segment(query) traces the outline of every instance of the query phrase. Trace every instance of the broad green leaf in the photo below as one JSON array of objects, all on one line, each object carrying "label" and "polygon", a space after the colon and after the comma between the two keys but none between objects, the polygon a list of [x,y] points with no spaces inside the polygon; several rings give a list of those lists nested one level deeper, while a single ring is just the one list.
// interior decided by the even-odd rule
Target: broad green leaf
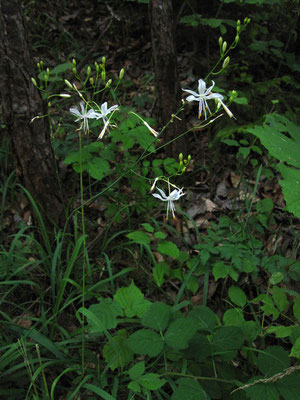
[{"label": "broad green leaf", "polygon": [[267,329],[268,334],[273,333],[279,338],[289,337],[292,331],[292,327],[290,326],[272,326]]},{"label": "broad green leaf", "polygon": [[125,329],[121,329],[109,340],[109,342],[104,345],[103,351],[103,355],[106,361],[108,366],[113,370],[119,367],[123,368],[125,366],[133,360],[133,354],[132,350],[128,347],[127,342],[127,333]]},{"label": "broad green leaf", "polygon": [[236,308],[232,309],[226,310],[223,316],[223,319],[224,325],[228,326],[232,325],[233,326],[239,326],[243,325],[245,321],[242,309],[238,308]]},{"label": "broad green leaf", "polygon": [[263,400],[261,399],[270,400],[280,400],[279,392],[274,384],[265,384],[259,383],[245,389],[247,396],[250,400]]},{"label": "broad green leaf", "polygon": [[139,362],[132,367],[130,368],[128,372],[131,379],[134,380],[139,380],[140,377],[144,374],[145,370],[145,363],[146,362],[142,361],[140,362]]},{"label": "broad green leaf", "polygon": [[143,227],[147,232],[152,233],[154,232],[154,228],[148,223],[142,223],[141,226],[143,226]]},{"label": "broad green leaf", "polygon": [[195,306],[190,312],[188,317],[194,319],[196,323],[196,327],[197,331],[202,331],[207,333],[211,333],[214,329],[217,323],[216,315],[214,314],[212,310],[205,306]]},{"label": "broad green leaf", "polygon": [[155,302],[150,304],[150,306],[146,312],[143,316],[141,321],[142,325],[148,328],[151,328],[158,331],[164,331],[166,328],[168,324],[170,317],[171,312],[170,310],[170,306],[167,305],[161,302]]},{"label": "broad green leaf", "polygon": [[127,386],[129,389],[135,392],[139,393],[141,392],[141,388],[138,382],[134,381],[131,381]]},{"label": "broad green leaf", "polygon": [[289,302],[287,299],[286,295],[281,288],[277,287],[278,286],[273,286],[272,290],[273,300],[280,312],[282,312],[289,306]]},{"label": "broad green leaf", "polygon": [[89,162],[87,168],[88,173],[95,179],[101,181],[105,176],[109,174],[110,170],[110,166],[107,160],[104,159],[99,157],[93,157]]},{"label": "broad green leaf", "polygon": [[164,240],[165,241],[160,241],[156,250],[162,254],[169,256],[176,259],[177,258],[178,258],[180,253],[178,248],[176,244],[172,242]]},{"label": "broad green leaf", "polygon": [[101,299],[99,303],[91,305],[88,310],[91,314],[87,315],[87,320],[91,333],[100,333],[106,330],[117,328],[116,327],[118,323],[117,317],[122,315],[123,313],[122,309],[119,304],[113,302],[109,299]]},{"label": "broad green leaf", "polygon": [[135,243],[148,245],[151,241],[151,237],[147,234],[145,232],[139,231],[134,231],[136,232],[132,232],[126,235],[126,237],[134,241]]},{"label": "broad green leaf", "polygon": [[293,346],[291,350],[290,355],[292,357],[300,358],[300,337],[298,337]]},{"label": "broad green leaf", "polygon": [[285,277],[285,276],[282,272],[278,271],[278,272],[273,273],[270,278],[270,284],[275,285],[281,282]]},{"label": "broad green leaf", "polygon": [[201,386],[199,382],[194,379],[188,378],[181,378],[176,381],[177,387],[171,397],[171,400],[208,400],[208,396],[204,390]]},{"label": "broad green leaf", "polygon": [[293,307],[293,312],[295,317],[298,321],[299,323],[300,321],[300,295],[297,295],[299,296],[295,297]]},{"label": "broad green leaf", "polygon": [[135,286],[133,280],[129,287],[119,288],[114,296],[114,299],[124,310],[125,315],[130,318],[134,316],[142,317],[147,310],[151,304],[149,301],[144,299],[144,296],[140,290]]},{"label": "broad green leaf", "polygon": [[278,317],[280,313],[279,312],[275,307],[272,298],[267,294],[261,294],[254,299],[250,301],[254,303],[256,302],[260,302],[264,303],[261,307],[260,305],[261,310],[263,310],[266,315],[273,315],[273,319],[276,320]]},{"label": "broad green leaf", "polygon": [[135,332],[129,337],[127,341],[128,345],[133,352],[137,354],[144,355],[149,355],[150,357],[154,357],[158,355],[162,351],[164,344],[162,337],[158,334],[149,329],[142,329]]},{"label": "broad green leaf", "polygon": [[233,326],[225,326],[219,328],[212,336],[211,343],[214,355],[221,357],[225,360],[232,360],[235,356],[237,351],[242,345],[244,341],[244,337],[243,332],[240,328]]},{"label": "broad green leaf", "polygon": [[229,275],[231,267],[224,263],[225,262],[219,261],[221,262],[215,262],[217,263],[213,264],[213,268],[212,270],[215,281],[219,280],[218,279],[227,277]]},{"label": "broad green leaf", "polygon": [[144,375],[139,379],[139,384],[143,387],[150,390],[156,390],[163,386],[166,382],[166,380],[165,379],[161,379],[158,374],[152,373],[148,373]]},{"label": "broad green leaf", "polygon": [[184,351],[185,358],[194,360],[198,362],[200,362],[204,361],[209,357],[211,356],[212,350],[211,345],[209,341],[205,335],[203,334],[196,333],[189,342],[188,348]]},{"label": "broad green leaf", "polygon": [[286,209],[300,219],[300,173],[299,169],[292,168],[283,164],[277,164],[277,168],[282,176],[283,180],[279,180],[286,203]]},{"label": "broad green leaf", "polygon": [[287,352],[282,347],[278,346],[270,346],[261,352],[259,354],[257,360],[257,366],[261,373],[268,377],[272,376],[280,372],[289,367],[290,363],[289,357]]},{"label": "broad green leaf", "polygon": [[281,379],[276,381],[275,385],[279,391],[284,400],[288,400],[297,399],[299,398],[300,388],[300,372],[295,370],[292,374],[288,375]]},{"label": "broad green leaf", "polygon": [[247,298],[243,290],[236,286],[231,286],[229,289],[228,294],[231,301],[236,305],[240,307],[244,307],[247,303]]},{"label": "broad green leaf", "polygon": [[172,348],[176,350],[181,350],[187,348],[189,340],[192,338],[197,330],[197,321],[193,318],[188,317],[184,318],[185,317],[180,317],[171,323],[164,336],[166,343]]},{"label": "broad green leaf", "polygon": [[170,267],[164,262],[160,262],[156,264],[155,265],[153,269],[153,277],[156,284],[160,287],[165,281],[165,275],[168,276],[169,276],[170,271]]}]

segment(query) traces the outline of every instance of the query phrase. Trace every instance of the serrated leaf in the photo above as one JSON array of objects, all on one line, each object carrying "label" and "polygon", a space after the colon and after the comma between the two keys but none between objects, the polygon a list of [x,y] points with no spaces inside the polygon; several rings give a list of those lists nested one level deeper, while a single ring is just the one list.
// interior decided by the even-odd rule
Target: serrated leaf
[{"label": "serrated leaf", "polygon": [[295,297],[293,305],[293,313],[295,317],[298,321],[299,323],[300,321],[300,295],[297,295],[299,296]]},{"label": "serrated leaf", "polygon": [[155,265],[153,269],[153,277],[156,284],[160,287],[165,281],[165,275],[168,276],[169,276],[170,271],[170,267],[164,262],[160,262],[156,264]]},{"label": "serrated leaf", "polygon": [[139,384],[143,387],[149,390],[156,390],[163,386],[166,382],[166,380],[165,379],[161,379],[158,374],[152,373],[148,373],[144,375],[139,379]]},{"label": "serrated leaf", "polygon": [[133,280],[129,287],[119,288],[114,296],[114,299],[124,310],[125,315],[130,318],[134,316],[142,317],[149,307],[151,303],[149,301],[144,299],[143,293],[135,286]]},{"label": "serrated leaf", "polygon": [[277,168],[282,176],[283,179],[279,180],[286,203],[286,209],[300,219],[300,173],[299,169],[292,168],[283,164],[277,164]]},{"label": "serrated leaf", "polygon": [[107,176],[110,171],[110,166],[107,160],[104,159],[99,157],[93,157],[89,162],[87,166],[87,170],[91,177],[100,181],[106,176]]},{"label": "serrated leaf", "polygon": [[277,380],[275,384],[280,393],[284,400],[288,400],[297,399],[299,398],[300,388],[300,372],[295,370],[292,374],[288,375],[283,378],[279,380]]},{"label": "serrated leaf", "polygon": [[148,223],[142,223],[141,226],[143,226],[143,227],[147,232],[152,233],[154,232],[154,228]]},{"label": "serrated leaf", "polygon": [[196,327],[197,331],[202,331],[207,333],[211,333],[214,329],[217,323],[216,315],[214,314],[212,310],[205,306],[196,306],[190,311],[189,316],[190,318],[194,319],[196,323]]},{"label": "serrated leaf", "polygon": [[129,389],[137,393],[140,393],[141,392],[141,388],[139,384],[137,383],[139,382],[133,381],[132,381],[127,385],[128,389]]},{"label": "serrated leaf", "polygon": [[155,302],[150,305],[150,306],[146,312],[143,316],[141,321],[142,325],[148,328],[150,328],[161,332],[165,330],[168,324],[171,315],[170,306],[167,305],[161,302]]},{"label": "serrated leaf", "polygon": [[205,361],[207,358],[211,356],[212,349],[209,341],[205,335],[203,334],[196,333],[189,342],[188,349],[184,350],[184,354],[187,359],[191,359],[196,361],[199,362]]},{"label": "serrated leaf", "polygon": [[234,326],[225,326],[219,328],[212,336],[211,343],[214,355],[221,357],[226,360],[230,360],[234,358],[238,349],[243,345],[244,339],[243,331],[239,328]]},{"label": "serrated leaf", "polygon": [[291,350],[290,355],[291,357],[300,358],[300,337],[298,337],[293,346]]},{"label": "serrated leaf", "polygon": [[139,231],[134,231],[136,232],[132,232],[126,235],[126,237],[134,241],[135,243],[148,245],[151,241],[151,237],[147,234],[145,232]]},{"label": "serrated leaf", "polygon": [[259,383],[245,389],[247,396],[250,400],[260,400],[264,399],[271,400],[280,400],[279,393],[277,389],[274,384],[263,384]]},{"label": "serrated leaf", "polygon": [[121,329],[109,340],[109,342],[104,345],[103,351],[103,355],[106,361],[108,366],[113,370],[119,367],[123,368],[125,366],[133,360],[133,353],[127,344],[127,333],[125,329]]},{"label": "serrated leaf", "polygon": [[228,294],[231,301],[236,305],[240,307],[244,307],[245,306],[247,302],[247,298],[243,290],[236,286],[231,286],[229,289]]},{"label": "serrated leaf", "polygon": [[88,310],[92,313],[87,316],[87,320],[91,333],[100,333],[106,330],[117,328],[116,327],[118,323],[117,317],[123,315],[122,308],[118,304],[113,302],[109,299],[101,299],[99,303],[91,305]]},{"label": "serrated leaf", "polygon": [[270,346],[266,348],[266,349],[259,353],[257,360],[257,366],[261,373],[268,377],[272,376],[280,372],[289,367],[290,363],[289,357],[287,352],[283,348],[279,346]]},{"label": "serrated leaf", "polygon": [[155,332],[149,329],[142,329],[135,332],[129,337],[127,341],[128,345],[133,352],[137,354],[144,355],[149,355],[150,357],[154,357],[158,355],[162,351],[164,344],[163,340],[161,336]]},{"label": "serrated leaf", "polygon": [[169,256],[176,259],[177,258],[179,257],[179,250],[176,244],[172,242],[164,240],[165,241],[160,241],[156,250],[162,254]]},{"label": "serrated leaf", "polygon": [[289,305],[289,301],[288,301],[286,296],[282,289],[276,286],[275,285],[272,289],[272,292],[273,300],[279,311],[283,312]]},{"label": "serrated leaf", "polygon": [[176,350],[181,350],[187,348],[189,340],[191,339],[197,330],[197,322],[195,319],[188,317],[184,318],[180,317],[171,323],[164,336],[166,343],[172,348]]},{"label": "serrated leaf", "polygon": [[139,362],[132,367],[130,368],[128,372],[131,379],[134,380],[139,380],[140,377],[144,374],[145,370],[145,363],[146,362],[142,361],[140,362]]},{"label": "serrated leaf", "polygon": [[224,262],[220,261],[221,262],[217,262],[213,265],[213,269],[212,270],[215,281],[219,280],[218,279],[227,277],[229,275],[231,267],[225,264]]},{"label": "serrated leaf", "polygon": [[171,400],[207,400],[208,398],[207,394],[206,393],[199,383],[199,382],[193,379],[189,378],[181,378],[176,381],[177,387],[171,397]]}]

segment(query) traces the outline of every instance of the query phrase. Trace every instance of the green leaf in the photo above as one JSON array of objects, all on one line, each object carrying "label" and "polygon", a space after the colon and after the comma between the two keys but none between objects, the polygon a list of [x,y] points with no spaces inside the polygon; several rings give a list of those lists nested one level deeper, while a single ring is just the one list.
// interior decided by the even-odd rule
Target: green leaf
[{"label": "green leaf", "polygon": [[177,387],[171,397],[171,400],[208,400],[208,397],[206,393],[197,380],[196,380],[189,378],[181,378],[176,381]]},{"label": "green leaf", "polygon": [[161,253],[162,254],[169,256],[176,259],[177,258],[178,258],[180,253],[178,248],[177,245],[172,242],[164,240],[166,241],[163,241],[159,242],[157,249],[157,251]]},{"label": "green leaf", "polygon": [[141,321],[142,325],[148,328],[152,328],[153,329],[161,332],[165,330],[168,324],[170,318],[171,310],[170,312],[171,307],[161,302],[155,302],[150,305],[150,306],[146,312],[143,316]]},{"label": "green leaf", "polygon": [[189,317],[183,318],[185,317],[180,317],[171,323],[164,336],[166,343],[171,347],[176,350],[181,350],[187,348],[189,340],[191,339],[197,330],[197,321],[194,319]]},{"label": "green leaf", "polygon": [[132,367],[130,368],[128,372],[131,379],[136,381],[144,374],[145,370],[145,363],[146,362],[142,361],[140,362],[139,362]]},{"label": "green leaf", "polygon": [[284,400],[288,400],[297,399],[299,398],[300,388],[300,372],[295,370],[292,374],[288,375],[281,379],[276,381],[276,386]]},{"label": "green leaf", "polygon": [[268,328],[267,331],[269,334],[274,333],[275,333],[276,337],[281,338],[289,337],[292,332],[292,327],[290,326],[272,326]]},{"label": "green leaf", "polygon": [[299,169],[292,168],[283,164],[277,164],[277,168],[282,176],[283,180],[279,180],[286,203],[286,209],[300,219],[300,174]]},{"label": "green leaf", "polygon": [[269,400],[280,400],[279,393],[277,389],[274,384],[263,384],[259,383],[245,389],[247,396],[250,400],[260,400],[264,399]]},{"label": "green leaf", "polygon": [[148,245],[151,241],[151,237],[147,234],[145,232],[139,231],[134,231],[136,232],[132,232],[126,235],[126,237],[130,239],[136,243],[141,244]]},{"label": "green leaf", "polygon": [[275,304],[278,308],[280,312],[283,312],[289,305],[289,301],[288,301],[286,296],[282,289],[276,286],[273,286],[272,291],[273,300]]},{"label": "green leaf", "polygon": [[133,359],[133,353],[127,344],[127,333],[125,329],[121,329],[109,340],[109,342],[104,345],[103,350],[103,355],[109,367],[113,370],[119,367],[123,368],[125,366],[130,363]]},{"label": "green leaf", "polygon": [[298,321],[299,323],[300,321],[300,295],[297,295],[299,296],[295,297],[293,305],[293,312],[295,317]]},{"label": "green leaf", "polygon": [[147,300],[144,299],[144,296],[140,290],[135,286],[133,280],[129,287],[123,288],[119,288],[114,296],[114,300],[123,308],[126,316],[130,318],[134,316],[142,317],[149,307],[151,303]]},{"label": "green leaf", "polygon": [[166,382],[166,380],[164,379],[160,379],[159,375],[154,373],[150,373],[143,375],[139,380],[139,384],[143,387],[150,390],[156,390],[163,386]]},{"label": "green leaf", "polygon": [[127,385],[128,389],[129,389],[135,392],[139,393],[141,392],[141,388],[138,382],[134,381],[132,381]]},{"label": "green leaf", "polygon": [[230,274],[230,269],[233,267],[228,266],[228,265],[221,261],[213,264],[213,268],[212,270],[215,281],[216,281],[221,278],[223,278],[222,279],[226,277]]},{"label": "green leaf", "polygon": [[162,351],[164,344],[162,337],[155,332],[149,329],[142,329],[135,332],[129,337],[127,341],[128,345],[133,352],[137,354],[144,355],[149,355],[150,357],[154,357],[158,355]]},{"label": "green leaf", "polygon": [[201,332],[211,333],[214,329],[217,323],[216,315],[214,314],[212,310],[205,306],[195,306],[190,312],[188,317],[194,319],[196,323],[196,327],[197,331],[203,331]]},{"label": "green leaf", "polygon": [[184,351],[185,358],[194,360],[198,362],[198,363],[204,361],[209,357],[211,356],[212,348],[211,350],[211,345],[209,341],[205,335],[203,334],[196,333],[189,342],[188,348]]},{"label": "green leaf", "polygon": [[116,327],[118,323],[117,317],[122,315],[123,313],[122,309],[119,304],[113,302],[109,299],[101,299],[99,303],[91,305],[88,310],[90,312],[87,316],[87,320],[91,333],[100,333],[106,330],[117,328]]},{"label": "green leaf", "polygon": [[109,174],[110,170],[110,166],[107,160],[104,159],[99,157],[93,157],[89,162],[87,166],[87,170],[91,177],[100,181],[106,176]]},{"label": "green leaf", "polygon": [[154,232],[154,228],[148,223],[142,223],[141,226],[143,226],[143,227],[147,232],[152,233]]},{"label": "green leaf", "polygon": [[273,273],[270,278],[270,284],[275,285],[281,282],[285,277],[285,276],[282,272],[278,271],[278,272]]},{"label": "green leaf", "polygon": [[300,337],[298,337],[293,346],[291,350],[290,355],[292,357],[300,358]]},{"label": "green leaf", "polygon": [[265,375],[266,377],[270,377],[280,372],[289,367],[290,363],[289,357],[287,352],[280,346],[268,346],[264,351],[259,353],[257,360],[257,366],[261,373]]},{"label": "green leaf", "polygon": [[240,307],[244,307],[247,303],[247,298],[243,290],[236,286],[231,286],[229,289],[228,294],[231,301],[235,304]]},{"label": "green leaf", "polygon": [[168,276],[169,276],[170,271],[170,267],[164,262],[160,262],[156,264],[155,265],[153,269],[153,277],[156,284],[160,287],[165,281],[165,275]]},{"label": "green leaf", "polygon": [[226,360],[232,360],[235,356],[237,351],[242,345],[244,341],[244,336],[242,331],[240,328],[233,326],[225,326],[220,328],[213,334],[212,338],[211,343],[214,355],[221,357]]},{"label": "green leaf", "polygon": [[245,321],[242,309],[238,308],[236,308],[232,309],[226,310],[223,316],[223,319],[224,325],[228,326],[232,325],[233,326],[239,326],[243,325]]}]

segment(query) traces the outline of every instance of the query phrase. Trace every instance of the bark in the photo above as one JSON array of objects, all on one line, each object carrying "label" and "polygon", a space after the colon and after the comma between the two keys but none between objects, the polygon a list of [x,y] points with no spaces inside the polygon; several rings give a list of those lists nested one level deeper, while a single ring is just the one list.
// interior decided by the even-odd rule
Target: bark
[{"label": "bark", "polygon": [[[150,18],[152,46],[157,91],[158,95],[161,124],[164,125],[170,120],[172,114],[175,114],[181,105],[182,92],[179,84],[177,68],[177,60],[174,36],[174,30],[172,0],[150,0]],[[181,120],[174,118],[172,123],[168,126],[163,135],[166,143],[186,131],[186,125],[183,111],[178,116]],[[168,154],[176,157],[181,152],[186,156],[186,142],[184,136],[167,148]]]},{"label": "bark", "polygon": [[9,133],[17,166],[17,172],[21,183],[30,193],[39,207],[47,227],[53,229],[52,222],[61,227],[64,223],[64,214],[50,139],[48,118],[39,118],[30,123],[33,117],[45,115],[45,108],[40,94],[30,80],[35,74],[25,29],[23,16],[16,0],[0,0],[0,92],[4,122]]}]

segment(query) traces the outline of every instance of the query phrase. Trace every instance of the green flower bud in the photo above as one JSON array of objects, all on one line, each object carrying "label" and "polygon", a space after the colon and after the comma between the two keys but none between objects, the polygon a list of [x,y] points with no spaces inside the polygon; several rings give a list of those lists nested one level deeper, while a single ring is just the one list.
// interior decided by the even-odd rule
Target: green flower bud
[{"label": "green flower bud", "polygon": [[238,27],[236,29],[238,34],[239,34],[241,29],[240,26],[236,26]]},{"label": "green flower bud", "polygon": [[240,26],[241,22],[240,20],[237,20],[237,26]]},{"label": "green flower bud", "polygon": [[72,85],[69,81],[65,79],[64,81],[67,86],[72,89],[74,89]]},{"label": "green flower bud", "polygon": [[47,67],[46,72],[49,78],[50,72],[49,67],[48,69]]},{"label": "green flower bud", "polygon": [[103,55],[102,60],[103,65],[105,65],[106,61],[106,57],[104,56]]},{"label": "green flower bud", "polygon": [[123,78],[125,71],[123,67],[120,71],[119,76],[119,80],[121,80]]},{"label": "green flower bud", "polygon": [[223,38],[221,37],[220,36],[218,41],[219,43],[220,48],[221,47],[223,43]]},{"label": "green flower bud", "polygon": [[77,72],[76,67],[73,67],[72,70],[74,75],[76,75]]},{"label": "green flower bud", "polygon": [[90,77],[89,81],[92,86],[94,85],[94,81],[93,77]]},{"label": "green flower bud", "polygon": [[43,76],[46,83],[47,83],[48,79],[49,79],[49,75],[45,73]]},{"label": "green flower bud", "polygon": [[230,57],[228,56],[227,56],[224,61],[223,64],[222,68],[225,69],[228,65],[230,61]]},{"label": "green flower bud", "polygon": [[74,59],[72,60],[73,66],[74,67],[76,67],[76,60]]},{"label": "green flower bud", "polygon": [[97,73],[99,70],[99,66],[97,62],[95,60],[95,64],[94,62],[96,71]]},{"label": "green flower bud", "polygon": [[43,69],[44,65],[43,60],[41,60],[40,63],[41,69]]},{"label": "green flower bud", "polygon": [[179,163],[179,169],[182,170],[183,168],[183,163],[182,159]]},{"label": "green flower bud", "polygon": [[227,48],[227,43],[225,40],[222,47],[222,51],[224,54]]},{"label": "green flower bud", "polygon": [[188,155],[188,162],[190,162],[192,158],[191,155]]},{"label": "green flower bud", "polygon": [[234,90],[232,90],[232,96],[235,97],[237,96],[237,92]]},{"label": "green flower bud", "polygon": [[179,161],[182,161],[183,159],[183,153],[180,153],[179,156]]},{"label": "green flower bud", "polygon": [[235,38],[235,42],[238,43],[239,39],[239,35],[237,34]]},{"label": "green flower bud", "polygon": [[108,83],[107,81],[105,88],[106,86],[106,88],[110,86],[112,82],[112,79],[109,79]]},{"label": "green flower bud", "polygon": [[35,79],[36,78],[31,77],[31,80],[34,86],[38,88],[37,83]]},{"label": "green flower bud", "polygon": [[106,74],[105,70],[102,70],[101,75],[102,80],[105,81],[106,75]]},{"label": "green flower bud", "polygon": [[38,70],[40,71],[41,70],[40,63],[38,61],[37,66]]},{"label": "green flower bud", "polygon": [[249,17],[247,20],[247,24],[248,24],[252,21],[251,20]]},{"label": "green flower bud", "polygon": [[87,68],[87,75],[88,77],[91,73],[91,68],[89,65]]},{"label": "green flower bud", "polygon": [[246,16],[243,22],[245,23],[243,24],[247,24],[248,18]]}]

